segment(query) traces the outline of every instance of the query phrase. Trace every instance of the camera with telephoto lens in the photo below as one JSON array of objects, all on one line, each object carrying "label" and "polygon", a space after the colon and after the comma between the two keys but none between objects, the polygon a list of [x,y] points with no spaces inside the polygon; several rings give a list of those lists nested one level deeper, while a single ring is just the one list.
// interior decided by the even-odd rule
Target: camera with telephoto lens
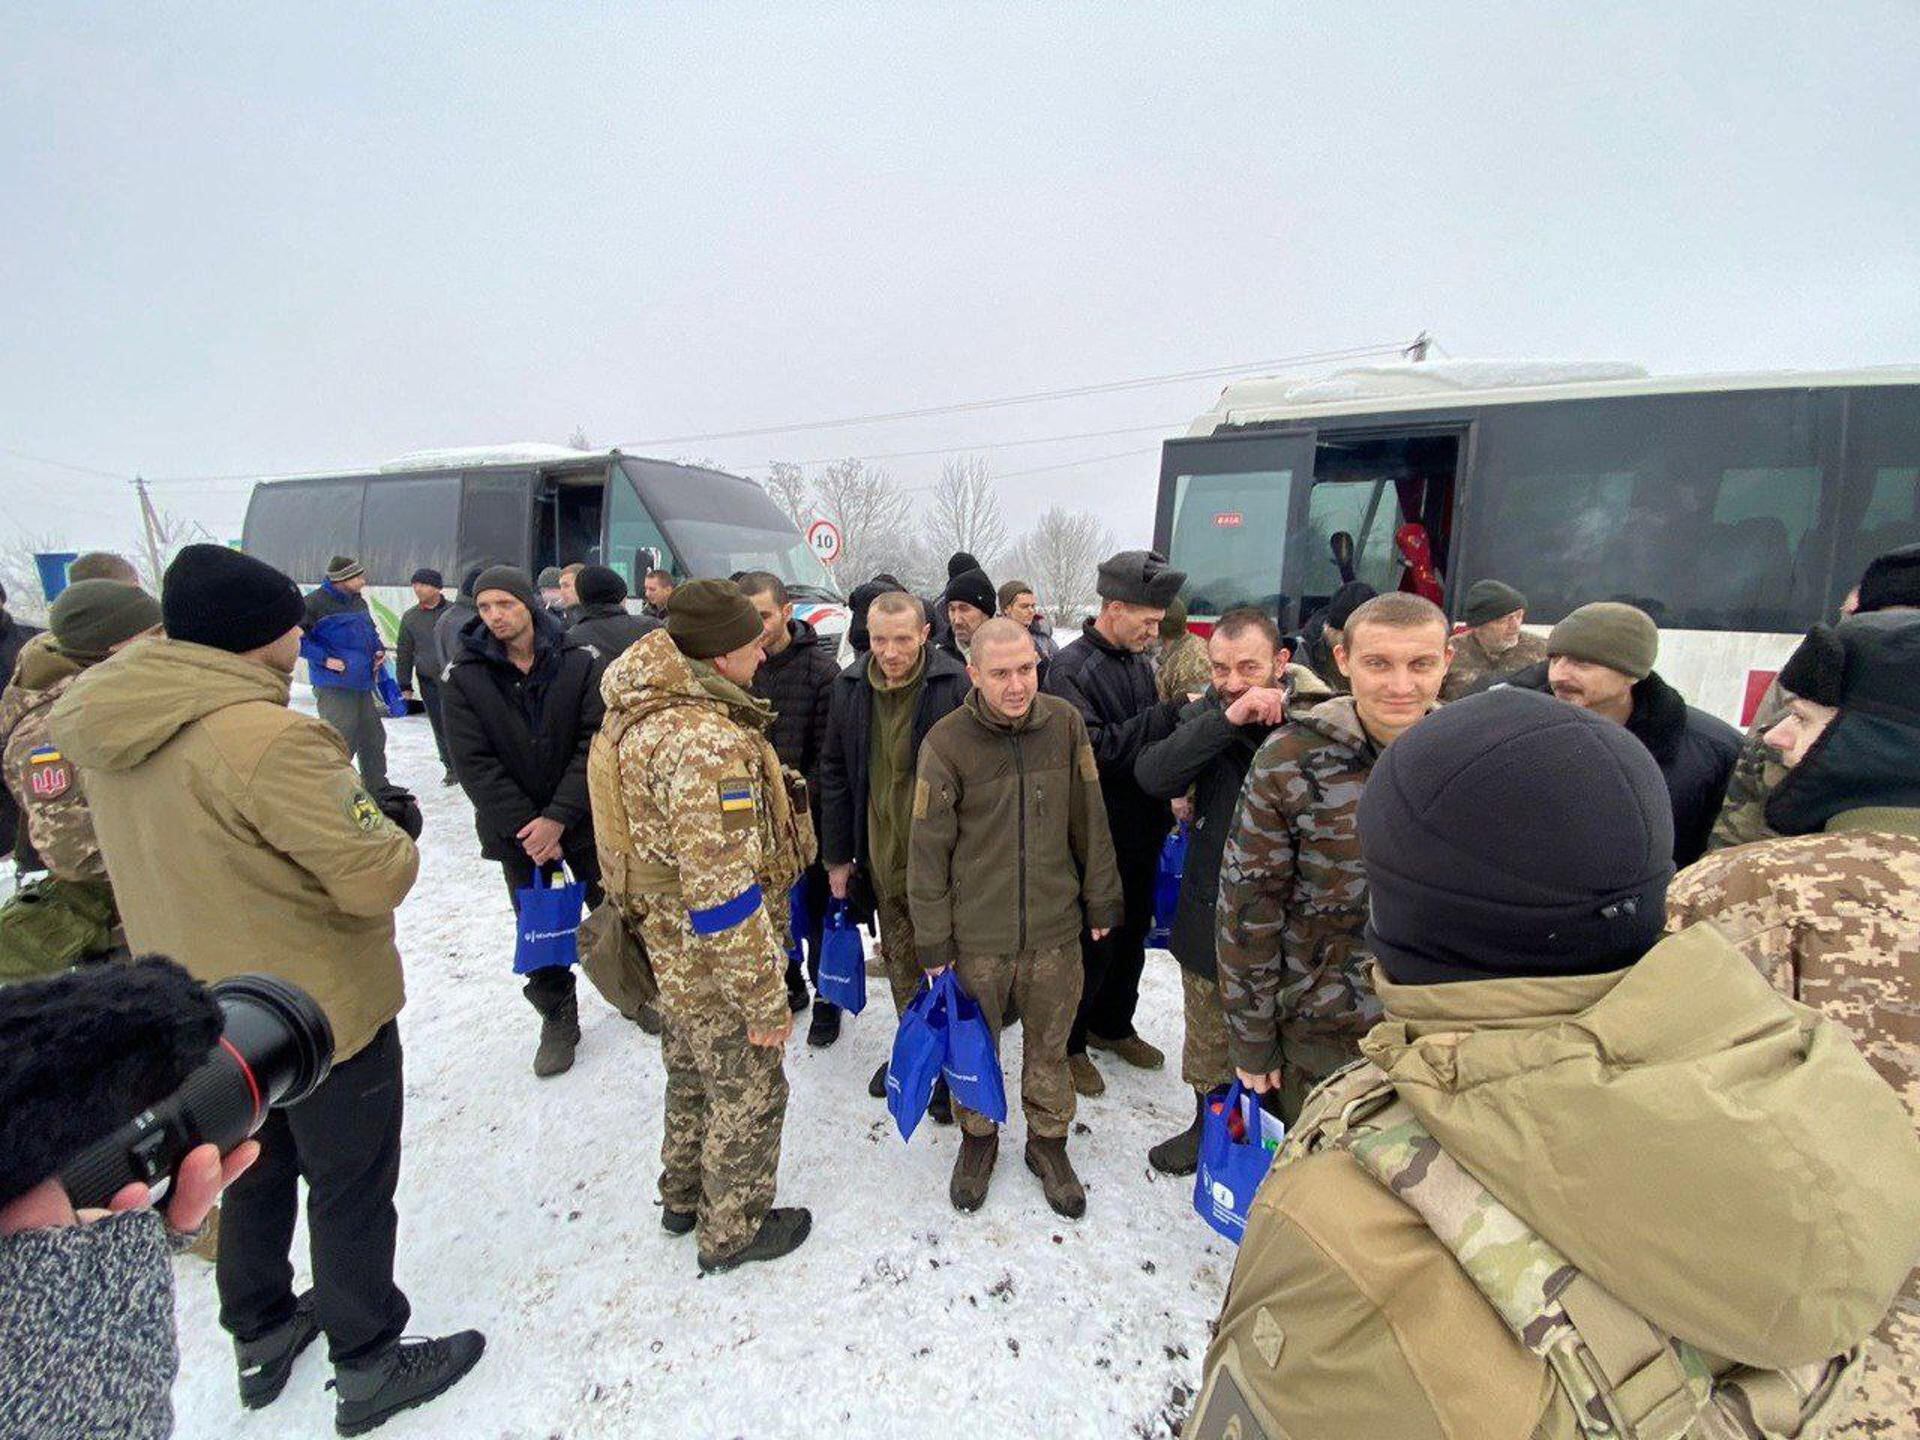
[{"label": "camera with telephoto lens", "polygon": [[224,1031],[204,1062],[171,1094],[63,1166],[59,1175],[76,1209],[103,1208],[123,1187],[136,1182],[154,1185],[171,1176],[183,1157],[197,1146],[210,1142],[226,1153],[259,1130],[271,1108],[292,1105],[310,1095],[331,1072],[335,1039],[325,1013],[305,991],[273,977],[255,974],[226,979],[209,987],[224,1013]]}]

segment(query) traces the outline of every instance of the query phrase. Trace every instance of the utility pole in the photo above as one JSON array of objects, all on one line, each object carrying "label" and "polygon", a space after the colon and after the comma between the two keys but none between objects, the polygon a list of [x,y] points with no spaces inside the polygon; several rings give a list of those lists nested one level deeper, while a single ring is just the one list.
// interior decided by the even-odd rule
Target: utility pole
[{"label": "utility pole", "polygon": [[140,506],[143,529],[153,586],[158,589],[163,573],[159,535],[159,524],[144,478],[136,476],[134,482]]},{"label": "utility pole", "polygon": [[1408,361],[1416,363],[1425,361],[1433,341],[1429,332],[1423,329],[1403,353]]}]

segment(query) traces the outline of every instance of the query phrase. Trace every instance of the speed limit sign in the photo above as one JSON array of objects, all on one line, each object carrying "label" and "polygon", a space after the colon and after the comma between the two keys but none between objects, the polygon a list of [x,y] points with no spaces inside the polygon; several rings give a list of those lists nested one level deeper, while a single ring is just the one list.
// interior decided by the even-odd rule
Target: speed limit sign
[{"label": "speed limit sign", "polygon": [[817,519],[810,524],[806,532],[806,542],[817,558],[825,564],[831,565],[837,560],[842,548],[842,536],[838,526],[826,519]]}]

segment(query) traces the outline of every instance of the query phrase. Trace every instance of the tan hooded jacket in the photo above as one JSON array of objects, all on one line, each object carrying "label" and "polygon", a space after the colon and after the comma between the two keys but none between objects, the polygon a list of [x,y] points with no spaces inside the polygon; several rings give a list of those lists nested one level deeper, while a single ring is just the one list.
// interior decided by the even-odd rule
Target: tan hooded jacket
[{"label": "tan hooded jacket", "polygon": [[377,808],[352,768],[344,741],[328,724],[288,709],[289,676],[227,652],[179,640],[144,639],[78,677],[52,709],[52,738],[79,768],[131,949],[172,956],[204,982],[250,972],[273,974],[307,991],[329,1015],[339,1062],[357,1053],[404,1004],[402,968],[394,937],[394,913],[415,880],[419,859],[413,842]]},{"label": "tan hooded jacket", "polygon": [[[1920,1145],[1898,1100],[1834,1023],[1779,996],[1709,925],[1667,938],[1633,968],[1610,975],[1410,987],[1375,979],[1388,1015],[1363,1044],[1441,1147],[1570,1261],[1655,1325],[1726,1362],[1772,1368],[1816,1363],[1858,1344],[1884,1315],[1920,1250]],[[1266,1435],[1333,1440],[1528,1440],[1576,1435],[1574,1416],[1543,1361],[1523,1347],[1432,1231],[1344,1149],[1275,1167],[1256,1200],[1207,1367],[1206,1408],[1232,1376]],[[1211,1440],[1220,1432],[1202,1423],[1188,1431]]]}]

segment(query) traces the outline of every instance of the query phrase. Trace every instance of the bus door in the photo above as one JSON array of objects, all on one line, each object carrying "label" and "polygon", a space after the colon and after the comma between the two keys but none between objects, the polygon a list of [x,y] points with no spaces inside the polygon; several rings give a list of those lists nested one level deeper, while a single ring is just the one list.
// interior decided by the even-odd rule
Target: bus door
[{"label": "bus door", "polygon": [[1252,606],[1272,615],[1285,627],[1298,624],[1300,592],[1287,573],[1289,538],[1304,520],[1313,471],[1316,437],[1312,431],[1262,431],[1170,441],[1164,446],[1155,533],[1157,545],[1188,578],[1185,593],[1190,616],[1212,618],[1239,606]]},{"label": "bus door", "polygon": [[[1289,543],[1289,572],[1302,590],[1305,615],[1320,607],[1347,579],[1365,582],[1379,592],[1424,589],[1411,571],[1416,560],[1431,566],[1432,579],[1445,586],[1452,539],[1456,488],[1466,430],[1462,427],[1436,432],[1320,432],[1304,520]],[[1403,533],[1408,526],[1418,526],[1418,534]]]}]

